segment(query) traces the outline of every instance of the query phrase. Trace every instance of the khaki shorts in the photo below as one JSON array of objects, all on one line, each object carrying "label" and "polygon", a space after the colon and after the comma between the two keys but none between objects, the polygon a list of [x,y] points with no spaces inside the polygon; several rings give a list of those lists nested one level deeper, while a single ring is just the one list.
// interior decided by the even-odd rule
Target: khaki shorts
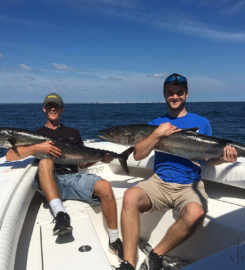
[{"label": "khaki shorts", "polygon": [[150,211],[159,210],[163,211],[172,208],[178,210],[180,213],[184,206],[185,206],[189,203],[194,202],[199,203],[203,207],[206,212],[207,210],[207,204],[208,196],[205,191],[203,181],[199,181],[194,183],[188,184],[167,183],[160,179],[160,177],[155,173],[153,176],[146,180],[136,185],[144,190],[148,196],[152,204]]}]

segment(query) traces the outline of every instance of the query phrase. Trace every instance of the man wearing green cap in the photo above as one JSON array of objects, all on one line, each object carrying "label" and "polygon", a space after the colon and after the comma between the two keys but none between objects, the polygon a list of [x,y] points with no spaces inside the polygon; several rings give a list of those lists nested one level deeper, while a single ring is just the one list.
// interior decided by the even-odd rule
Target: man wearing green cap
[{"label": "man wearing green cap", "polygon": [[[55,218],[55,226],[53,230],[53,235],[61,235],[73,232],[70,223],[70,218],[66,210],[63,205],[62,200],[70,199],[91,202],[100,200],[102,211],[108,226],[109,242],[109,246],[112,252],[118,255],[119,258],[123,258],[122,242],[119,238],[117,220],[117,208],[113,192],[109,182],[96,175],[82,173],[78,173],[78,166],[70,165],[57,165],[50,159],[43,159],[39,161],[38,174],[34,182],[36,188],[48,201]],[[83,145],[79,130],[61,125],[60,118],[64,108],[64,104],[61,96],[56,93],[50,93],[44,98],[43,110],[47,117],[47,121],[45,125],[35,131],[39,134],[54,139],[60,138],[63,139],[71,138],[75,145]],[[9,150],[6,155],[7,161],[12,161],[22,159],[28,156],[33,155],[37,152],[42,152],[58,158],[63,154],[60,149],[53,145],[52,140],[29,146],[25,146],[17,147],[17,151]],[[104,158],[104,162],[109,163],[113,158],[107,153]],[[88,166],[92,164],[82,164],[82,166]]]}]

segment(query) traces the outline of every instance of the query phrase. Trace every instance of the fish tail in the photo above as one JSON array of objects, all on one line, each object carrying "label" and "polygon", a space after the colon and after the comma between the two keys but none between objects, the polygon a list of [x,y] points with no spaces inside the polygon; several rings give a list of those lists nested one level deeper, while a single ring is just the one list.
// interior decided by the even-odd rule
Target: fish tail
[{"label": "fish tail", "polygon": [[127,160],[130,154],[134,151],[134,147],[131,147],[125,150],[125,151],[121,153],[119,160],[120,163],[124,171],[128,174],[129,174],[129,168],[128,170]]},{"label": "fish tail", "polygon": [[12,148],[16,148],[16,141],[13,137],[9,137],[7,140],[10,144]]},{"label": "fish tail", "polygon": [[19,156],[20,156],[20,154],[17,149],[16,145],[16,141],[13,137],[9,137],[11,138],[8,138],[8,141],[11,145],[12,150]]}]

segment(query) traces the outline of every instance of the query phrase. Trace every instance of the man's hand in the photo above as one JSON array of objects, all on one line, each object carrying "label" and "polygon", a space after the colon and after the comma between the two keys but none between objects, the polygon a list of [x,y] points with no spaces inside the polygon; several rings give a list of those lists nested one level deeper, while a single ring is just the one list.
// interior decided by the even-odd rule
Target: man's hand
[{"label": "man's hand", "polygon": [[223,160],[223,162],[236,162],[237,158],[237,152],[235,148],[230,145],[228,145],[225,147],[224,148],[223,154],[224,153],[222,158]]},{"label": "man's hand", "polygon": [[156,128],[153,132],[155,136],[159,137],[168,136],[176,132],[180,132],[178,131],[182,130],[173,125],[168,122],[167,123],[163,123],[158,126],[158,128]]},{"label": "man's hand", "polygon": [[60,157],[62,155],[62,151],[58,148],[55,146],[54,145],[52,141],[50,140],[51,141],[46,141],[42,143],[38,144],[37,143],[37,148],[39,152],[45,153],[54,157]]},{"label": "man's hand", "polygon": [[104,157],[104,158],[103,162],[108,163],[109,163],[115,158],[111,156],[110,153],[106,153]]},{"label": "man's hand", "polygon": [[214,165],[219,165],[223,163],[234,162],[236,162],[237,158],[237,152],[235,148],[229,145],[228,145],[224,147],[223,152],[223,156],[219,158],[209,159],[211,160],[205,160],[206,164],[209,165],[216,166]]}]

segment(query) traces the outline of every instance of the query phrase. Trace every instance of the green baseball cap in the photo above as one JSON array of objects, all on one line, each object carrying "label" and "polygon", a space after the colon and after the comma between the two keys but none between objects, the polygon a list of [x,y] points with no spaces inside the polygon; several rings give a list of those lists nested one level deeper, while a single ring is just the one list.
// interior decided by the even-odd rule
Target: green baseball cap
[{"label": "green baseball cap", "polygon": [[62,107],[64,106],[63,100],[59,94],[55,93],[51,93],[47,95],[44,100],[44,106],[48,105],[47,104],[52,102],[57,104]]}]

